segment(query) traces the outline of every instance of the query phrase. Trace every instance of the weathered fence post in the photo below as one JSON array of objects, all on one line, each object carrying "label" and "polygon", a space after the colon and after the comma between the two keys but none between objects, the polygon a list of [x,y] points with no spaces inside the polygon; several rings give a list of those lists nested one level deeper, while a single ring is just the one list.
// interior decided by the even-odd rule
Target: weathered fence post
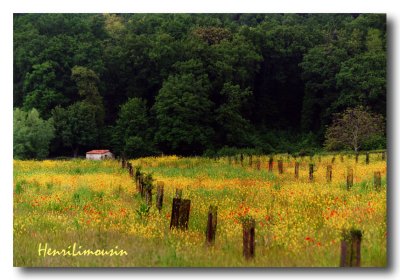
[{"label": "weathered fence post", "polygon": [[350,190],[352,188],[353,184],[353,169],[349,167],[347,171],[347,190]]},{"label": "weathered fence post", "polygon": [[148,186],[146,188],[145,195],[146,205],[150,207],[152,204],[152,187]]},{"label": "weathered fence post", "polygon": [[327,165],[326,176],[327,182],[331,182],[332,180],[332,165]]},{"label": "weathered fence post", "polygon": [[145,186],[144,179],[144,174],[141,173],[139,179],[139,184],[140,192],[142,199],[145,195],[145,189],[144,184]]},{"label": "weathered fence post", "polygon": [[362,234],[360,230],[350,230],[350,232],[343,232],[341,246],[340,267],[360,267],[361,262],[361,244]]},{"label": "weathered fence post", "polygon": [[159,211],[160,213],[163,205],[164,189],[164,182],[159,182],[157,186],[156,206]]},{"label": "weathered fence post", "polygon": [[314,168],[314,164],[312,163],[311,163],[309,165],[309,180],[312,181],[313,181],[314,177],[313,179]]},{"label": "weathered fence post", "polygon": [[207,225],[206,232],[206,240],[208,245],[211,245],[215,243],[215,239],[217,223],[217,206],[211,206],[210,204],[208,215]]},{"label": "weathered fence post", "polygon": [[252,155],[249,155],[249,166],[252,167],[253,161]]},{"label": "weathered fence post", "polygon": [[152,195],[153,183],[153,179],[151,174],[146,174],[143,176],[142,185],[142,193],[145,197],[146,205],[150,207],[152,204]]},{"label": "weathered fence post", "polygon": [[125,168],[125,159],[123,156],[121,160],[121,164],[122,166],[120,167]]},{"label": "weathered fence post", "polygon": [[366,164],[369,164],[369,152],[366,152]]},{"label": "weathered fence post", "polygon": [[383,152],[382,153],[381,158],[383,161],[386,160],[386,155],[385,151]]},{"label": "weathered fence post", "polygon": [[268,167],[268,171],[271,172],[273,171],[273,157],[271,157],[269,158]]},{"label": "weathered fence post", "polygon": [[259,157],[258,156],[256,163],[256,169],[259,170],[261,169],[261,161]]},{"label": "weathered fence post", "polygon": [[191,201],[187,199],[183,199],[181,202],[179,211],[178,228],[186,230],[188,229],[189,216],[190,210],[190,203]]},{"label": "weathered fence post", "polygon": [[278,166],[279,174],[283,174],[283,162],[280,158],[280,160],[278,160]]},{"label": "weathered fence post", "polygon": [[355,157],[355,162],[358,163],[358,158],[359,154],[357,151]]},{"label": "weathered fence post", "polygon": [[179,198],[173,198],[172,211],[171,216],[170,229],[174,227],[176,228],[178,227],[179,215],[179,211],[181,203],[181,199]]},{"label": "weathered fence post", "polygon": [[129,162],[127,163],[128,169],[128,170],[130,177],[133,177],[133,167],[131,163]]},{"label": "weathered fence post", "polygon": [[242,168],[243,166],[243,161],[244,159],[243,154],[240,154],[240,161]]},{"label": "weathered fence post", "polygon": [[380,191],[381,189],[381,174],[378,170],[377,172],[374,172],[374,187],[376,191]]},{"label": "weathered fence post", "polygon": [[247,259],[254,258],[255,254],[255,220],[252,218],[243,221],[243,256]]},{"label": "weathered fence post", "polygon": [[299,169],[300,163],[296,161],[295,164],[295,177],[296,179],[299,178]]}]

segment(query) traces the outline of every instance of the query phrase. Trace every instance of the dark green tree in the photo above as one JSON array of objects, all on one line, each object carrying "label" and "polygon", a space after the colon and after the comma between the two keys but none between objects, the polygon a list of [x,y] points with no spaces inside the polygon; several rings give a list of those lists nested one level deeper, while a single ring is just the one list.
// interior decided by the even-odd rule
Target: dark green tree
[{"label": "dark green tree", "polygon": [[252,93],[248,88],[243,90],[237,85],[233,85],[230,83],[225,83],[221,93],[225,102],[215,111],[215,119],[218,125],[217,134],[219,135],[218,140],[219,143],[224,143],[229,146],[242,148],[243,147],[251,146],[251,136],[254,132],[252,130],[252,126],[249,120],[243,117],[242,111]]},{"label": "dark green tree", "polygon": [[43,159],[48,156],[50,143],[54,137],[54,128],[52,119],[46,120],[41,119],[39,113],[35,108],[27,112],[17,109],[14,110],[13,117],[13,148],[14,158],[23,159]]},{"label": "dark green tree", "polygon": [[65,104],[68,100],[64,97],[62,93],[57,91],[58,86],[60,82],[57,79],[55,71],[55,64],[49,60],[41,64],[34,65],[31,72],[27,73],[24,81],[24,85],[23,89],[25,94],[24,99],[23,106],[25,110],[29,110],[35,107],[39,112],[44,118],[49,118],[51,114],[51,110],[56,106]]},{"label": "dark green tree", "polygon": [[330,117],[332,112],[330,108],[332,104],[338,97],[338,93],[336,87],[336,75],[340,70],[341,64],[349,58],[346,50],[336,46],[335,44],[330,43],[326,45],[320,45],[310,49],[304,56],[303,60],[300,64],[302,71],[302,78],[305,83],[305,91],[302,106],[301,126],[304,131],[311,131],[321,134],[325,125],[331,121]]},{"label": "dark green tree", "polygon": [[145,101],[139,98],[132,98],[122,105],[113,132],[113,144],[115,153],[123,154],[129,158],[150,155],[154,152],[154,145],[149,133],[149,127],[150,127],[148,114]]},{"label": "dark green tree", "polygon": [[182,75],[171,76],[165,81],[156,99],[154,106],[155,115],[157,123],[157,130],[155,136],[156,141],[161,149],[168,153],[186,154],[186,155],[202,153],[210,144],[214,133],[210,125],[212,104],[208,97],[210,84],[206,75],[195,76],[192,74],[180,74]]},{"label": "dark green tree", "polygon": [[83,97],[85,102],[92,105],[95,115],[96,123],[99,128],[103,125],[105,113],[104,109],[103,100],[98,90],[99,78],[95,72],[85,67],[79,66],[74,66],[72,69],[71,79],[76,83],[78,90],[80,96]]},{"label": "dark green tree", "polygon": [[57,106],[52,112],[56,134],[63,146],[71,149],[74,157],[77,157],[79,152],[83,148],[87,148],[95,146],[98,140],[99,132],[96,125],[95,109],[93,105],[83,101],[81,102],[77,102],[65,109]]}]

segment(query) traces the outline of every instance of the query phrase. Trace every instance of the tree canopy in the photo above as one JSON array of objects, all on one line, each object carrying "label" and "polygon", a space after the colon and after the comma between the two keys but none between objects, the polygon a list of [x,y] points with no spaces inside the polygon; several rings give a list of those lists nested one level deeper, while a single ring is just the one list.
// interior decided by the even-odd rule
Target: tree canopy
[{"label": "tree canopy", "polygon": [[111,148],[118,154],[124,153],[134,156],[157,154],[199,155],[205,153],[215,153],[222,149],[252,149],[264,152],[281,152],[319,149],[323,148],[325,129],[331,125],[335,114],[360,106],[368,107],[371,112],[386,117],[386,16],[381,14],[55,14],[14,14],[14,107],[27,111],[35,109],[44,120],[53,119],[56,134],[50,145],[50,156],[57,156],[83,153],[83,149]]},{"label": "tree canopy", "polygon": [[13,117],[13,148],[14,158],[25,159],[43,159],[47,157],[49,153],[49,146],[51,141],[54,137],[53,119],[45,120],[40,117],[39,112],[35,109],[26,112],[17,108],[14,110]]}]

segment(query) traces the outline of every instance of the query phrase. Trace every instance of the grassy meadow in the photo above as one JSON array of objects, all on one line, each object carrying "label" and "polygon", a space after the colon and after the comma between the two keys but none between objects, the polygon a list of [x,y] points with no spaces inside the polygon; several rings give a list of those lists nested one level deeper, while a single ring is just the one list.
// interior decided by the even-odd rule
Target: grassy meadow
[{"label": "grassy meadow", "polygon": [[[143,200],[136,190],[135,183],[118,161],[58,160],[32,161],[14,161],[14,266],[71,267],[105,266],[111,267],[154,266],[234,267],[239,266],[279,267],[338,267],[340,258],[340,243],[343,229],[355,228],[362,230],[361,267],[381,267],[387,264],[386,248],[387,244],[386,163],[379,154],[371,154],[369,164],[365,164],[365,155],[360,155],[357,163],[352,155],[337,155],[333,164],[331,155],[297,158],[300,163],[299,178],[294,177],[295,159],[286,155],[274,156],[273,172],[268,172],[268,156],[260,157],[260,171],[256,166],[256,156],[250,166],[248,157],[244,158],[243,165],[233,159],[181,158],[173,156],[130,160],[134,167],[141,166],[144,173],[152,173],[156,183],[162,181],[165,185],[163,209],[159,212],[154,205],[156,191],[153,191],[153,206],[146,212]],[[118,247],[128,253],[123,256],[38,256],[39,244],[46,244],[51,248],[60,250],[76,244],[84,249],[109,249]],[[188,231],[169,229],[172,203],[176,188],[183,189],[183,198],[192,200]],[[243,234],[241,220],[244,216],[251,216],[256,220],[255,239],[255,257],[250,260],[244,259],[242,253]],[[210,205],[218,205],[218,221],[215,246],[207,246],[205,240],[208,209]],[[346,190],[346,177],[348,166],[354,169],[354,185],[350,190]],[[374,189],[373,175],[378,170],[382,175],[382,187],[380,191]],[[309,182],[308,171],[310,161],[315,163],[314,180]],[[325,167],[332,164],[332,181],[327,183]],[[278,174],[277,158],[283,158],[284,174]]]}]

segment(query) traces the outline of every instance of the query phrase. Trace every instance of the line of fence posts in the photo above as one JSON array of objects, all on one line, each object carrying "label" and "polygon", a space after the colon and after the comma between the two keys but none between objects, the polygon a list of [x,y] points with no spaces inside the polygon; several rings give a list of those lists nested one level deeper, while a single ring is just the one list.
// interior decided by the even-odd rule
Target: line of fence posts
[{"label": "line of fence posts", "polygon": [[361,249],[362,231],[353,229],[349,231],[343,231],[342,235],[341,246],[340,263],[340,267],[360,267],[361,263]]},{"label": "line of fence posts", "polygon": [[244,220],[243,220],[242,224],[243,228],[243,255],[245,259],[249,259],[254,258],[255,254],[255,220],[251,217]]},{"label": "line of fence posts", "polygon": [[215,244],[216,231],[217,227],[217,206],[211,205],[210,205],[208,213],[207,225],[206,230],[206,241],[208,245],[212,245]]},{"label": "line of fence posts", "polygon": [[[342,234],[340,262],[340,267],[359,267],[361,262],[361,243],[362,235],[360,230],[350,230]],[[187,230],[189,219],[191,201],[187,199],[182,199],[182,189],[177,188],[173,199],[170,228],[175,228]],[[121,162],[123,168],[128,168],[129,174],[135,178],[136,186],[141,195],[146,197],[146,205],[151,206],[152,175],[141,173],[140,168],[135,168],[122,157]],[[255,257],[255,220],[251,217],[246,219],[242,222],[243,228],[243,255],[247,260]],[[217,225],[217,206],[210,205],[208,215],[206,233],[206,240],[208,245],[214,244],[215,240]],[[160,212],[162,208],[164,192],[164,182],[159,181],[157,187],[156,207]],[[378,192],[381,188],[381,173],[377,170],[374,174],[374,187]],[[353,169],[348,166],[347,173],[347,190],[351,189],[353,185]],[[327,169],[326,178],[329,183],[332,179],[332,165],[327,165]],[[313,181],[314,163],[309,163],[309,179]],[[283,172],[283,161],[278,159],[278,170],[281,175]],[[295,161],[295,177],[298,178],[299,168],[300,163]],[[273,159],[271,156],[269,162],[269,171],[272,171]],[[331,161],[334,162],[334,156]],[[256,164],[259,165],[259,159]],[[356,153],[356,161],[358,161],[357,157]]]}]

